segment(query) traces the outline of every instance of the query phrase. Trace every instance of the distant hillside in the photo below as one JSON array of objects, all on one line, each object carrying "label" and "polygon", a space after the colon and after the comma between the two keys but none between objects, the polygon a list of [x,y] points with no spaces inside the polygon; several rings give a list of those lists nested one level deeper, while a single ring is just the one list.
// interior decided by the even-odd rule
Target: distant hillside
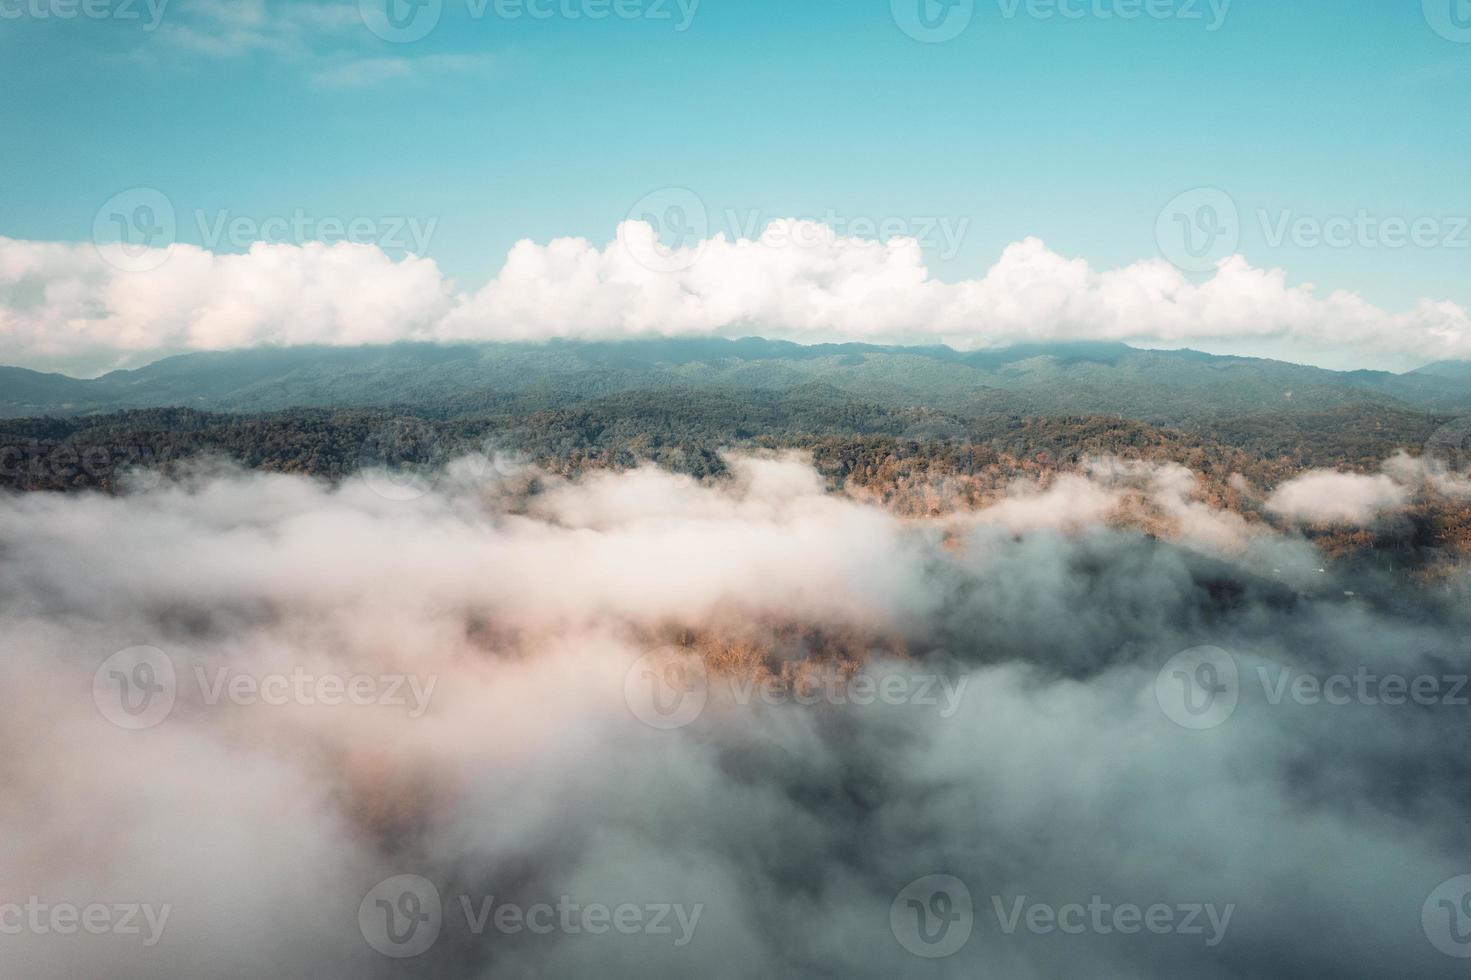
[{"label": "distant hillside", "polygon": [[1428,365],[1419,369],[1412,374],[1463,382],[1471,383],[1471,361],[1443,361]]},{"label": "distant hillside", "polygon": [[1360,406],[1454,414],[1471,410],[1471,364],[1451,361],[1401,375],[1370,371],[1338,372],[1268,360],[1215,356],[1192,351],[1146,351],[1109,343],[1034,345],[964,354],[945,347],[893,347],[852,344],[806,346],[752,338],[452,345],[410,344],[355,348],[307,347],[187,354],[87,381],[13,368],[0,369],[0,417],[69,416],[137,408],[186,407],[215,412],[254,413],[301,407],[323,408],[422,407],[449,416],[568,409],[627,392],[718,391],[764,392],[775,398],[799,391],[837,403],[857,398],[871,405],[925,408],[967,416],[1001,413],[1032,416],[1082,414],[1116,415],[1160,425],[1189,425],[1245,415],[1319,413]]},{"label": "distant hillside", "polygon": [[31,410],[36,409],[56,414],[73,414],[109,404],[111,400],[106,388],[98,383],[73,379],[62,375],[41,373],[19,368],[0,367],[0,415],[11,416],[37,413]]}]

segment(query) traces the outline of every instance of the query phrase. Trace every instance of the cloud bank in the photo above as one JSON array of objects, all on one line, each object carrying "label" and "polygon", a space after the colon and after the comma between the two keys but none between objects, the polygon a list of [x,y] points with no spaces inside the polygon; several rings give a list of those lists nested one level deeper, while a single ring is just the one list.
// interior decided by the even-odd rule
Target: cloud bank
[{"label": "cloud bank", "polygon": [[[1465,674],[1469,596],[1315,571],[1322,558],[1300,538],[1262,530],[1247,535],[1192,495],[1188,470],[1108,463],[1047,491],[1020,486],[997,506],[963,519],[908,521],[860,500],[826,493],[804,460],[736,459],[733,478],[712,485],[649,469],[567,482],[465,461],[405,500],[369,475],[335,487],[295,477],[208,470],[121,496],[40,494],[0,498],[0,746],[0,928],[6,903],[146,903],[171,910],[160,936],[7,931],[6,971],[33,978],[336,977],[975,977],[1454,977],[1464,969],[1435,945],[1456,940],[1433,895],[1471,867],[1470,739],[1462,706],[1272,699],[1280,676]],[[1094,903],[1232,909],[1224,930],[1200,932],[1006,928],[1010,908]],[[1159,691],[1178,652],[1205,644],[1228,650],[1241,681],[1233,713],[1201,731],[1176,723]],[[475,928],[483,906],[680,907],[689,930],[632,930]],[[959,880],[972,898],[964,943],[934,960],[904,897],[911,883],[938,874]],[[377,888],[403,874],[430,884],[441,901],[432,943],[405,959],[373,916],[431,914]],[[178,680],[165,716],[139,719],[120,699],[164,678],[110,657],[153,647]],[[1157,537],[1109,525],[1111,508],[1132,502],[1176,513],[1181,526]],[[272,676],[341,679],[337,700],[262,700]],[[393,703],[374,679],[417,677],[419,703]],[[678,689],[645,658],[661,649],[683,684],[703,664],[707,683]],[[734,681],[754,672],[777,681],[752,698]],[[345,682],[362,676],[372,697],[343,702]],[[698,689],[701,709],[662,725]],[[925,893],[918,911],[962,915]],[[799,698],[804,677],[839,693]]]},{"label": "cloud bank", "polygon": [[1442,462],[1423,457],[1413,458],[1402,452],[1384,463],[1381,474],[1362,474],[1324,470],[1307,470],[1276,487],[1264,501],[1266,511],[1287,521],[1320,526],[1369,526],[1383,516],[1404,510],[1409,504],[1430,494],[1454,501],[1471,500],[1471,479],[1450,469]]},{"label": "cloud bank", "polygon": [[517,243],[494,278],[476,291],[458,290],[427,257],[392,259],[375,246],[348,243],[258,244],[242,254],[217,254],[183,243],[140,260],[113,247],[0,239],[0,339],[7,363],[78,372],[134,363],[165,352],[280,344],[357,344],[407,340],[455,341],[753,334],[810,342],[845,340],[947,344],[964,349],[1027,341],[1104,339],[1165,346],[1279,344],[1374,363],[1386,355],[1426,360],[1471,357],[1471,314],[1456,304],[1426,300],[1410,311],[1386,312],[1347,290],[1321,295],[1309,284],[1290,285],[1284,270],[1255,268],[1239,255],[1225,260],[1199,283],[1159,258],[1108,271],[1056,254],[1037,238],[1014,243],[982,277],[949,283],[931,276],[916,238],[894,238],[884,243],[839,234],[818,223],[774,221],[756,238],[715,237],[673,251],[659,244],[650,224],[626,221],[605,247],[577,238]]},{"label": "cloud bank", "polygon": [[1371,522],[1379,514],[1403,507],[1410,500],[1407,488],[1385,475],[1365,475],[1327,471],[1312,471],[1289,480],[1272,493],[1266,503],[1267,509],[1276,515],[1309,523],[1363,525]]}]

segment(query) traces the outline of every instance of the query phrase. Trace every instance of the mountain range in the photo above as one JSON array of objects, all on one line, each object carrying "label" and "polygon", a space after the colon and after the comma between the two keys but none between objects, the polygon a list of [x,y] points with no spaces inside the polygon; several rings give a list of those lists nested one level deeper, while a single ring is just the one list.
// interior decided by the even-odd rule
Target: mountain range
[{"label": "mountain range", "polygon": [[185,354],[87,380],[17,368],[0,368],[0,417],[77,416],[137,408],[186,407],[215,412],[254,413],[301,407],[429,406],[447,416],[570,408],[626,392],[734,391],[886,406],[918,406],[966,416],[1003,412],[1018,415],[1109,414],[1162,425],[1193,425],[1241,415],[1311,413],[1360,406],[1448,415],[1471,412],[1471,362],[1440,362],[1403,374],[1375,371],[1341,372],[1271,360],[1207,354],[1191,350],[1144,350],[1113,342],[1029,345],[965,353],[948,348],[834,344],[808,346],[756,338],[734,340],[701,338],[604,342],[492,343],[459,345],[405,344],[371,347],[290,347]]}]

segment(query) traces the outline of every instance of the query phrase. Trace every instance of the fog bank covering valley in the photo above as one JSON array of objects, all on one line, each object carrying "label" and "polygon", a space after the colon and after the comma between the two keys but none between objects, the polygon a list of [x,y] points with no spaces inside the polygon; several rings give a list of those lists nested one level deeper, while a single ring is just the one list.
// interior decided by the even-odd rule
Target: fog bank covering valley
[{"label": "fog bank covering valley", "polygon": [[[465,457],[415,476],[371,470],[336,483],[206,462],[107,493],[9,495],[0,509],[1,779],[0,872],[7,894],[169,906],[154,945],[116,935],[6,935],[7,975],[44,978],[245,976],[398,977],[691,976],[1173,977],[1458,975],[1458,962],[1436,949],[1436,888],[1469,869],[1468,729],[1451,680],[1469,671],[1466,567],[1428,583],[1326,558],[1303,533],[1310,521],[1375,525],[1423,494],[1466,494],[1465,480],[1402,456],[1374,475],[1314,472],[1259,496],[1255,521],[1203,500],[1196,476],[1182,466],[1101,457],[1045,486],[1022,480],[986,506],[907,518],[862,491],[834,492],[801,453],[729,456],[724,476],[702,480],[649,466],[563,478],[501,458]],[[964,883],[966,941],[946,959],[913,954],[927,942],[905,923],[905,888],[936,874]],[[407,874],[439,900],[433,941],[409,958],[382,954],[373,889]],[[573,911],[547,934],[495,925],[476,910],[558,903],[669,912],[662,926],[594,934]],[[1036,904],[1174,909],[1171,932],[1117,929],[1106,910],[1082,933],[1028,926]],[[1188,688],[1204,667],[1236,673],[1229,707]],[[1381,698],[1383,677],[1436,678],[1436,698]],[[1293,683],[1356,675],[1346,703]]]}]

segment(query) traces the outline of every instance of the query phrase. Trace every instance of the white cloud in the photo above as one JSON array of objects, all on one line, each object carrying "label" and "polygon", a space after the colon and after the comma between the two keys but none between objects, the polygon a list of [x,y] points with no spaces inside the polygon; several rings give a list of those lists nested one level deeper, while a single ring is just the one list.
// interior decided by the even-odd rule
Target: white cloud
[{"label": "white cloud", "polygon": [[[5,902],[148,902],[172,911],[153,948],[128,935],[63,935],[22,928],[6,936],[7,976],[143,978],[295,976],[387,980],[405,971],[365,942],[359,903],[380,880],[412,872],[438,883],[447,914],[466,902],[700,902],[706,913],[685,949],[660,936],[475,932],[450,915],[413,972],[437,976],[729,977],[830,974],[862,978],[915,975],[914,958],[889,930],[896,891],[918,875],[943,868],[975,886],[979,914],[997,894],[1239,903],[1231,937],[1236,976],[1271,976],[1276,963],[1305,961],[1304,975],[1369,978],[1390,958],[1416,977],[1445,973],[1414,914],[1433,885],[1464,868],[1463,714],[1453,707],[1339,708],[1272,700],[1248,685],[1260,670],[1380,677],[1464,669],[1464,605],[1343,602],[1337,570],[1288,604],[1251,589],[1208,605],[1204,585],[1252,578],[1241,564],[1202,563],[1139,533],[1035,534],[943,535],[944,521],[906,521],[880,507],[825,492],[809,465],[790,459],[735,459],[736,480],[702,483],[651,470],[568,481],[444,484],[411,502],[380,497],[368,478],[331,485],[295,476],[219,471],[124,494],[25,494],[0,499],[0,689],[17,693],[0,713],[0,870]],[[959,951],[955,976],[1219,976],[1220,954],[1204,943],[1060,942],[1023,931]],[[1203,740],[1161,712],[1159,672],[1178,651],[1209,639],[1240,661],[1241,707]],[[650,728],[647,652],[669,642],[688,649],[699,706],[686,727]],[[1184,498],[1195,482],[1188,470],[1099,461],[1092,480]],[[823,677],[834,658],[875,682],[862,697],[808,700],[795,679]],[[169,692],[152,728],[123,730],[137,681]],[[103,668],[123,649],[154,648],[163,670],[144,679]],[[266,685],[299,671],[329,687]],[[209,694],[226,677],[246,682],[243,696]],[[770,676],[778,697],[742,694]],[[905,701],[875,700],[894,677]],[[1290,547],[1316,565],[1317,551],[1295,539]],[[367,700],[342,697],[366,680]]]},{"label": "white cloud", "polygon": [[[454,337],[757,333],[808,341],[849,340],[941,342],[968,349],[1026,340],[1102,339],[1167,344],[1285,338],[1308,348],[1397,352],[1430,359],[1471,355],[1471,314],[1455,304],[1424,302],[1411,312],[1391,313],[1374,307],[1357,294],[1340,291],[1321,298],[1310,284],[1289,286],[1285,271],[1253,268],[1240,255],[1222,262],[1210,280],[1197,284],[1163,260],[1145,260],[1122,269],[1098,271],[1082,259],[1061,257],[1036,238],[1012,244],[982,277],[948,284],[930,276],[918,241],[899,237],[884,243],[844,237],[810,223],[776,222],[810,229],[735,241],[719,234],[668,263],[689,266],[673,272],[651,270],[636,259],[651,252],[652,228],[637,222],[622,226],[618,242],[601,249],[582,239],[557,240],[545,246],[522,241],[513,249],[500,275],[462,304],[444,328]],[[765,244],[770,238],[790,243],[782,247]]]},{"label": "white cloud", "polygon": [[173,245],[163,266],[148,273],[121,272],[91,246],[25,243],[0,238],[0,340],[5,362],[88,370],[141,359],[160,351],[226,349],[271,344],[371,344],[432,335],[434,324],[448,311],[448,285],[430,260],[410,257],[396,263],[376,247],[350,244],[255,245],[245,254],[217,255],[191,245]]},{"label": "white cloud", "polygon": [[305,0],[287,3],[268,3],[264,0],[193,0],[164,21],[158,30],[159,37],[181,49],[213,58],[239,57],[258,51],[294,58],[308,57],[320,38],[333,36],[352,37],[352,32],[364,29],[355,3],[316,2]]},{"label": "white cloud", "polygon": [[380,40],[367,28],[356,0],[192,0],[161,17],[155,37],[163,44],[139,46],[131,57],[153,67],[198,66],[203,58],[211,62],[263,56],[304,75],[305,79],[320,89],[345,90],[442,76],[481,76],[496,65],[499,57],[489,54],[382,55]]},{"label": "white cloud", "polygon": [[1387,475],[1366,475],[1318,470],[1305,473],[1282,484],[1267,499],[1266,510],[1281,517],[1317,525],[1368,525],[1382,513],[1401,508],[1409,502],[1411,494],[1408,488]]},{"label": "white cloud", "polygon": [[1400,451],[1383,465],[1384,472],[1397,482],[1410,487],[1422,493],[1427,490],[1452,500],[1471,500],[1471,472],[1460,472],[1444,460],[1437,460],[1432,456],[1412,457]]},{"label": "white cloud", "polygon": [[244,255],[216,255],[192,246],[175,245],[167,261],[148,273],[125,273],[103,260],[92,246],[0,240],[0,335],[6,363],[86,370],[160,351],[303,343],[358,344],[408,339],[491,340],[658,335],[760,335],[804,341],[944,342],[964,350],[1030,340],[1107,339],[1162,346],[1241,347],[1280,345],[1379,365],[1384,357],[1425,360],[1471,357],[1471,313],[1454,303],[1425,300],[1409,311],[1388,312],[1345,290],[1322,296],[1309,284],[1289,285],[1284,270],[1255,268],[1239,255],[1223,261],[1209,279],[1197,283],[1160,259],[1096,271],[1083,259],[1060,256],[1036,238],[1012,244],[980,278],[947,283],[931,276],[918,241],[899,237],[884,243],[841,235],[811,222],[774,222],[782,234],[733,239],[721,234],[654,262],[654,229],[640,222],[624,223],[614,241],[601,248],[580,237],[516,244],[496,276],[477,291],[456,293],[432,261],[418,256],[395,262],[373,246],[258,245]]},{"label": "white cloud", "polygon": [[416,80],[434,76],[451,76],[462,77],[482,75],[495,67],[498,59],[490,55],[431,55],[413,58],[399,57],[373,57],[350,60],[311,72],[311,81],[324,88],[335,89],[356,89],[394,81]]},{"label": "white cloud", "polygon": [[1368,475],[1322,470],[1307,471],[1280,485],[1265,500],[1265,509],[1280,517],[1309,524],[1367,526],[1384,514],[1401,509],[1413,501],[1437,497],[1458,501],[1471,499],[1471,473],[1460,472],[1442,461],[1427,457],[1412,457],[1401,451],[1383,463],[1381,475]]}]

